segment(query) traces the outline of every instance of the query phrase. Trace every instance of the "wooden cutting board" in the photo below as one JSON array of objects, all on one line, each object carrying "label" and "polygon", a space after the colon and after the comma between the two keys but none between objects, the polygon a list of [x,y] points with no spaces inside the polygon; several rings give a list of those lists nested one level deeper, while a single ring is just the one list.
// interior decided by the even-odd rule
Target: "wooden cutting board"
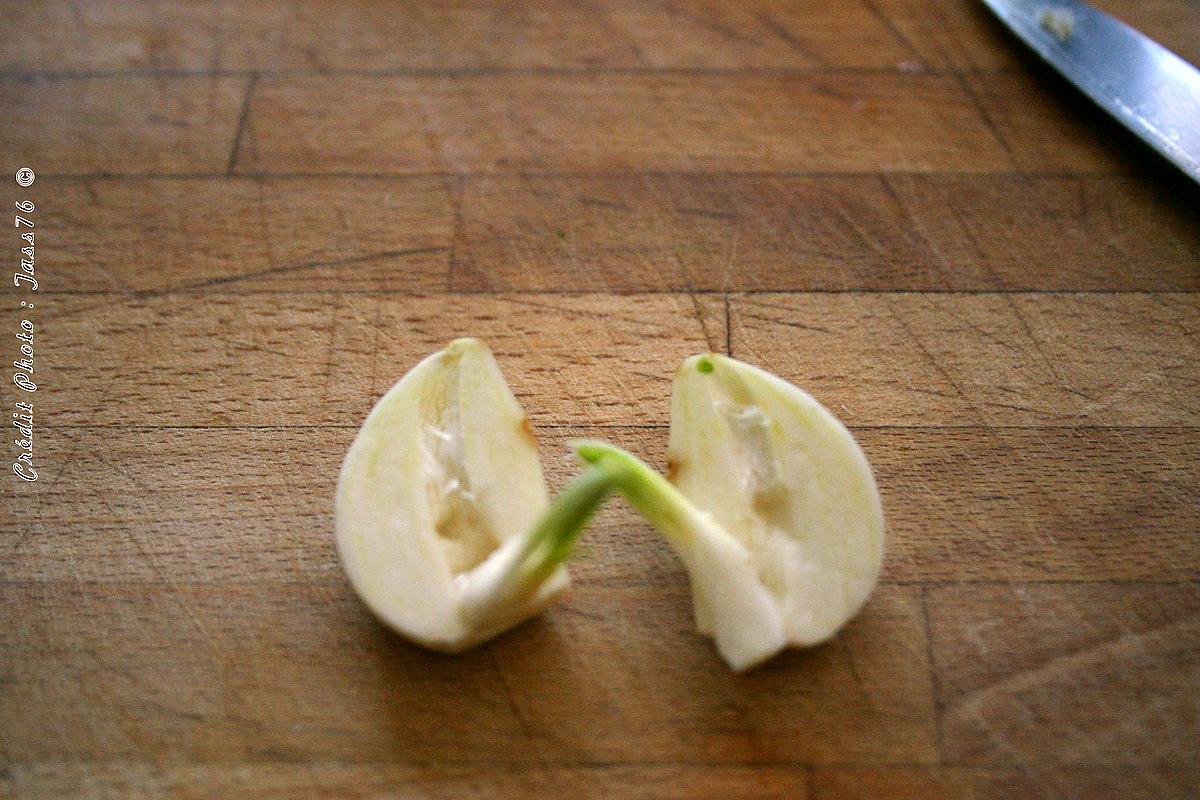
[{"label": "wooden cutting board", "polygon": [[[1200,795],[1200,301],[1200,192],[1034,61],[974,1],[905,0],[457,3],[73,3],[44,0],[4,12],[1,86],[4,169],[33,168],[37,182],[4,197],[35,202],[38,292],[9,288],[6,326],[35,322],[35,482],[5,479],[0,644],[0,795],[16,798],[893,798],[1194,797]],[[569,598],[534,621],[458,659],[410,647],[375,622],[349,589],[332,549],[331,498],[339,462],[371,403],[423,355],[464,333],[488,340],[532,420],[554,488],[571,476],[567,439],[599,435],[663,464],[671,373],[686,354],[713,349],[756,363],[807,388],[852,426],[878,473],[890,527],[884,579],[867,607],[833,642],[733,676],[692,626],[684,572],[660,539],[622,503],[608,505],[586,537]],[[1104,4],[1193,61],[1200,60],[1200,9],[1188,0]]]}]

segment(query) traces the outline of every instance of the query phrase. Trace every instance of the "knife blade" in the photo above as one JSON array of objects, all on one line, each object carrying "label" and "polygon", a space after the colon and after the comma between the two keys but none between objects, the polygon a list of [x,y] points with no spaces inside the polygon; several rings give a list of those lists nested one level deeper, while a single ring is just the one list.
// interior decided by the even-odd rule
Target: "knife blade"
[{"label": "knife blade", "polygon": [[1005,25],[1061,74],[1143,140],[1200,183],[1200,71],[1137,30],[1079,0],[982,0]]}]

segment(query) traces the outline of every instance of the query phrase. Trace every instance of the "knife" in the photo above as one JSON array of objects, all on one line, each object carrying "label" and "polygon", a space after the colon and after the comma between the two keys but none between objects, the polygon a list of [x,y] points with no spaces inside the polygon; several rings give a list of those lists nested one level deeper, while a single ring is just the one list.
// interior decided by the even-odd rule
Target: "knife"
[{"label": "knife", "polygon": [[1079,0],[982,0],[1001,20],[1040,56],[1089,97],[1193,179],[1200,182],[1200,70],[1131,27]]}]

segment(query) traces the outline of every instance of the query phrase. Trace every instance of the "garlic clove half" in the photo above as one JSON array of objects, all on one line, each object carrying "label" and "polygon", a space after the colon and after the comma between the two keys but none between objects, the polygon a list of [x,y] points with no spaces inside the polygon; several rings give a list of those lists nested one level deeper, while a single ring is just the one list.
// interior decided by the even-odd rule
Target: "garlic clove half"
[{"label": "garlic clove half", "polygon": [[588,517],[613,485],[610,479],[596,470],[581,477],[550,504],[531,426],[487,347],[476,339],[462,338],[418,363],[376,403],[349,449],[341,469],[335,499],[335,528],[339,556],[354,589],[379,618],[408,638],[433,649],[459,653],[537,614],[566,588],[570,579],[563,564]]},{"label": "garlic clove half", "polygon": [[705,353],[685,360],[674,380],[669,448],[670,484],[632,456],[604,443],[578,443],[575,449],[586,462],[620,464],[625,471],[618,487],[666,536],[689,570],[697,629],[713,638],[722,656],[736,670],[750,668],[790,645],[815,645],[829,638],[862,607],[878,579],[883,557],[884,521],[879,494],[869,465],[860,447],[842,423],[807,393],[768,372],[724,356]]},{"label": "garlic clove half", "polygon": [[748,549],[761,581],[777,602],[789,644],[813,645],[830,638],[865,602],[877,580],[882,566],[885,524],[880,496],[868,460],[848,429],[822,405],[803,390],[764,370],[722,355],[699,355],[686,360],[675,375],[668,451],[673,485]]}]

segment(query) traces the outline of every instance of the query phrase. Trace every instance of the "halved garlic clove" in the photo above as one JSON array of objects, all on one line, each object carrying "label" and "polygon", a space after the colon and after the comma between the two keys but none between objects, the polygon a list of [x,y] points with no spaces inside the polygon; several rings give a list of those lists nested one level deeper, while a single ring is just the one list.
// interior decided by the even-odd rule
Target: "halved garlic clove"
[{"label": "halved garlic clove", "polygon": [[523,410],[508,387],[489,349],[476,339],[463,338],[421,361],[380,399],[363,424],[343,463],[335,498],[335,525],[339,556],[354,588],[375,614],[406,637],[434,649],[459,653],[537,614],[569,585],[563,562],[588,517],[612,487],[612,478],[596,470],[583,475],[550,505],[534,438]]},{"label": "halved garlic clove", "polygon": [[790,645],[814,645],[831,637],[864,603],[878,578],[883,556],[884,522],[880,498],[867,460],[849,431],[810,395],[772,374],[730,358],[709,353],[687,359],[674,381],[669,452],[671,485],[631,455],[603,443],[579,443],[575,449],[585,461],[618,465],[625,471],[618,488],[664,533],[689,570],[697,629],[713,637],[722,656],[736,670],[750,668]]}]

